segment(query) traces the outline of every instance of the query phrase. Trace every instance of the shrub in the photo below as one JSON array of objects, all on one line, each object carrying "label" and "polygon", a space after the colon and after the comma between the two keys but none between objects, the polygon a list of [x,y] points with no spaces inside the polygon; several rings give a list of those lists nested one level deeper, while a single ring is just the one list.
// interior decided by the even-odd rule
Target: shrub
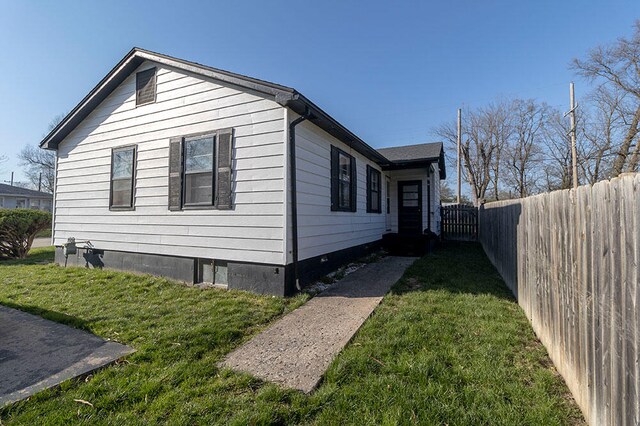
[{"label": "shrub", "polygon": [[25,258],[30,248],[37,233],[51,226],[52,217],[50,213],[37,210],[27,209],[0,209],[0,259],[6,259]]}]

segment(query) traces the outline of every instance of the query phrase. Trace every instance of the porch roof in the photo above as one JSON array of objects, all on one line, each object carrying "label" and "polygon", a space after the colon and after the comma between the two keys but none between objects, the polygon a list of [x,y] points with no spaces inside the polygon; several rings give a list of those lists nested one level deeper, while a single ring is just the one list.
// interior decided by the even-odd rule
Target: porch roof
[{"label": "porch roof", "polygon": [[434,143],[427,143],[411,145],[383,148],[378,149],[378,152],[391,161],[391,165],[384,167],[389,170],[427,167],[433,163],[438,163],[440,171],[440,179],[446,179],[446,170],[445,166],[443,145],[440,141]]}]

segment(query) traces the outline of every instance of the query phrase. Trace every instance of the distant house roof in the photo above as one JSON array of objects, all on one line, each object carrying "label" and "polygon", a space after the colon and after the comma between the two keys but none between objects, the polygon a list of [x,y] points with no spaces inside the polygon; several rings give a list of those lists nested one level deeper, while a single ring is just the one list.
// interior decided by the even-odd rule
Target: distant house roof
[{"label": "distant house roof", "polygon": [[52,194],[44,192],[37,191],[10,185],[0,183],[0,196],[17,196],[47,198],[52,198]]},{"label": "distant house roof", "polygon": [[411,145],[383,148],[377,149],[380,153],[393,163],[386,168],[392,169],[416,167],[422,164],[437,162],[441,172],[441,179],[446,178],[446,173],[443,144],[439,141],[434,143],[427,143]]}]

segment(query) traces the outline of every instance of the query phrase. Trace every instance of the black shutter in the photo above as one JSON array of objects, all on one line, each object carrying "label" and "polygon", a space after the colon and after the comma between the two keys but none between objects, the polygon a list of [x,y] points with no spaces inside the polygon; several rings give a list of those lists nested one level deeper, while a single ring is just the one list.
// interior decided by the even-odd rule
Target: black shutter
[{"label": "black shutter", "polygon": [[351,189],[350,193],[351,197],[350,201],[351,205],[351,211],[356,213],[357,209],[357,174],[356,161],[355,157],[351,157],[351,182],[350,180],[351,185]]},{"label": "black shutter", "polygon": [[233,141],[233,129],[218,130],[216,141],[216,145],[215,156],[216,160],[215,175],[215,204],[218,209],[232,209],[232,163]]},{"label": "black shutter", "polygon": [[131,178],[131,186],[130,206],[134,208],[135,200],[136,177],[137,167],[137,145],[132,148],[133,149],[132,162],[132,166],[131,171],[132,169]]},{"label": "black shutter", "polygon": [[182,153],[182,138],[173,138],[170,140],[169,159],[169,185],[168,208],[173,211],[182,209],[182,168],[183,164]]},{"label": "black shutter", "polygon": [[371,166],[367,165],[366,168],[366,209],[367,213],[371,213],[373,209],[372,202],[372,180],[371,178],[372,170]]},{"label": "black shutter", "polygon": [[381,208],[382,190],[382,175],[379,170],[378,172],[376,169],[376,172],[378,176],[378,195],[377,208],[376,212],[381,214],[382,210]]},{"label": "black shutter", "polygon": [[332,145],[331,148],[331,211],[337,211],[339,208],[339,201],[338,197],[339,185],[339,152],[337,148]]}]

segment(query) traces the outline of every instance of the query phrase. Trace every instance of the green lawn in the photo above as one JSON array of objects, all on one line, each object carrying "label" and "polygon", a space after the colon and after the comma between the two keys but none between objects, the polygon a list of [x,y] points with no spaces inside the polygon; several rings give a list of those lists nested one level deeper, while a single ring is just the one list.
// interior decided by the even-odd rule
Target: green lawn
[{"label": "green lawn", "polygon": [[[51,248],[35,250],[27,261],[0,263],[0,303],[42,315],[135,347],[138,351],[121,362],[80,380],[70,381],[0,411],[1,424],[134,424],[155,423],[178,424],[515,424],[582,424],[582,417],[522,313],[478,245],[451,246],[420,260],[408,271],[332,365],[319,389],[310,396],[264,383],[245,375],[218,369],[216,363],[231,350],[279,316],[304,302],[305,298],[283,299],[257,296],[246,293],[189,288],[164,279],[123,273],[58,267],[41,263],[52,258]],[[74,398],[91,402],[94,407],[74,402]]]}]

